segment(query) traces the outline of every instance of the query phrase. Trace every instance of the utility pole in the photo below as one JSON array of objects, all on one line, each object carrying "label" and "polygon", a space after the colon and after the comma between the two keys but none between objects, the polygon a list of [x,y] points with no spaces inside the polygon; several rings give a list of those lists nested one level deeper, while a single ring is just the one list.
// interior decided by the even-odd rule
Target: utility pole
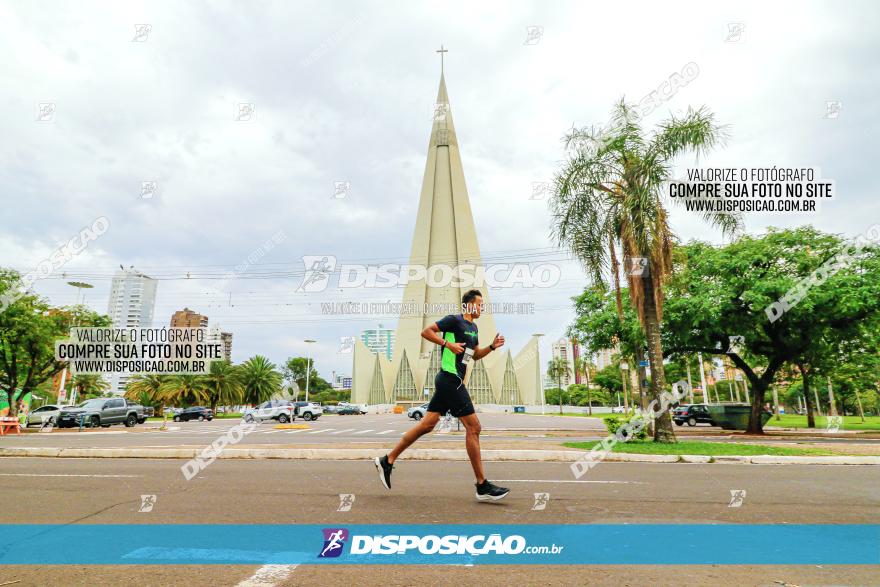
[{"label": "utility pole", "polygon": [[703,400],[707,405],[711,403],[711,400],[709,396],[705,376],[702,354],[698,352],[698,357],[700,372],[701,386],[703,393]]},{"label": "utility pole", "polygon": [[688,393],[689,403],[692,404],[694,403],[693,393],[692,389],[693,389],[691,378],[690,360],[689,357],[686,360],[687,373],[688,389]]},{"label": "utility pole", "polygon": [[[308,402],[309,391],[309,387],[311,364],[311,348],[310,344],[309,344],[308,348],[307,361],[307,373],[306,382],[305,397],[305,401]],[[307,343],[313,343],[316,342],[315,340],[307,339],[303,342]]]}]

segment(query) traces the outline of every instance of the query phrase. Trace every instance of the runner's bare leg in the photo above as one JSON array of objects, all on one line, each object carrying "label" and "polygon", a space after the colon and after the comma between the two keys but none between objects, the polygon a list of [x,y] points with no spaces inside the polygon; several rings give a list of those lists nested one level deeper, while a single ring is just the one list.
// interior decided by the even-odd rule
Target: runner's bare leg
[{"label": "runner's bare leg", "polygon": [[479,437],[481,430],[481,424],[476,414],[469,415],[458,418],[466,428],[466,448],[477,482],[482,483],[485,479],[481,458],[481,454]]},{"label": "runner's bare leg", "polygon": [[440,414],[436,412],[426,412],[426,414],[416,425],[406,432],[396,446],[387,456],[389,464],[393,463],[403,451],[411,445],[422,436],[432,431],[439,420]]}]

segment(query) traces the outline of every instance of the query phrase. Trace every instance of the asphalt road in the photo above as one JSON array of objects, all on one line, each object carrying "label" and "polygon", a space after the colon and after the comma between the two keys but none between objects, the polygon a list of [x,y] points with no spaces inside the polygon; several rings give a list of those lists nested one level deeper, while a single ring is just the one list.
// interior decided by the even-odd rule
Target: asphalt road
[{"label": "asphalt road", "polygon": [[[0,437],[0,446],[99,448],[145,446],[205,446],[241,422],[237,419],[216,419],[209,422],[169,422],[169,431],[159,431],[159,422],[152,422],[129,429],[119,425],[97,430],[56,429],[50,433],[38,433],[34,427],[30,433]],[[297,425],[307,425],[308,429],[279,430],[275,421],[265,421],[241,442],[248,445],[313,445],[392,443],[416,423],[402,414],[369,414],[361,416],[346,416],[326,415],[313,422],[295,421]],[[487,441],[524,441],[557,446],[560,442],[596,439],[606,436],[605,426],[599,418],[565,417],[484,413],[479,415],[483,428],[483,438]],[[685,439],[725,442],[738,439],[737,435],[707,425],[693,428],[676,428],[676,434]],[[848,437],[835,437],[820,433],[815,436],[823,442],[838,444],[880,444],[880,438]],[[458,446],[463,442],[453,426],[453,434],[439,433],[440,427],[422,442],[442,443],[450,442]],[[760,439],[750,438],[750,443],[797,442],[805,439],[789,435],[775,436],[769,435]]]},{"label": "asphalt road", "polygon": [[[2,436],[0,446],[56,446],[79,447],[156,446],[206,445],[242,421],[238,419],[216,419],[212,421],[169,422],[167,431],[158,431],[159,422],[151,422],[128,429],[120,425],[98,430],[56,429],[49,433],[30,432],[26,434]],[[370,414],[358,416],[326,415],[310,423],[298,419],[294,424],[307,426],[307,429],[278,429],[275,421],[265,421],[253,432],[246,437],[246,444],[316,444],[393,442],[414,425],[414,421],[401,414]],[[545,416],[519,416],[500,414],[480,414],[485,437],[511,438],[532,437],[539,441],[543,437],[552,442],[558,442],[557,438],[544,436],[555,431],[595,437],[605,434],[602,420],[582,418],[560,418]],[[436,433],[431,438],[436,441],[451,440],[461,444],[461,437]],[[457,430],[454,419],[451,431]]]},{"label": "asphalt road", "polygon": [[[875,467],[602,463],[577,482],[563,463],[486,463],[489,477],[512,488],[511,496],[499,504],[476,503],[468,462],[400,461],[394,473],[394,490],[381,488],[370,462],[352,461],[217,460],[190,482],[183,479],[180,460],[7,458],[0,460],[0,492],[6,505],[4,523],[331,523],[335,524],[378,523],[618,524],[629,523],[880,523],[880,495]],[[82,566],[8,566],[0,570],[0,582],[20,581],[17,585],[264,585],[462,585],[509,585],[513,582],[524,585],[880,585],[878,566],[533,566],[475,567],[453,566],[310,566],[267,568],[243,565],[201,566],[92,567]],[[341,493],[356,495],[352,511],[338,512]],[[537,491],[551,494],[544,511],[532,511]],[[157,496],[152,512],[137,512],[144,494]],[[730,507],[730,490],[746,490],[741,507]]]}]

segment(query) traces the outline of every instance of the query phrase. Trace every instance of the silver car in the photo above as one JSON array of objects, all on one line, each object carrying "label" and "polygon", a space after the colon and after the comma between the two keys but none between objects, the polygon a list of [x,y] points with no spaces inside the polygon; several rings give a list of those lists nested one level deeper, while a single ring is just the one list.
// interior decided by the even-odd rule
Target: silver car
[{"label": "silver car", "polygon": [[48,404],[29,412],[26,422],[27,427],[34,425],[42,426],[43,425],[50,425],[54,426],[57,422],[57,417],[60,410],[61,406],[53,404]]},{"label": "silver car", "polygon": [[273,419],[283,424],[295,420],[297,413],[294,405],[291,401],[285,400],[274,400],[267,401],[255,408],[248,408],[243,414],[243,419],[247,422],[252,422],[255,420],[263,421],[264,420]]},{"label": "silver car", "polygon": [[417,421],[421,420],[426,414],[428,405],[427,403],[418,406],[409,408],[407,411],[407,416]]}]

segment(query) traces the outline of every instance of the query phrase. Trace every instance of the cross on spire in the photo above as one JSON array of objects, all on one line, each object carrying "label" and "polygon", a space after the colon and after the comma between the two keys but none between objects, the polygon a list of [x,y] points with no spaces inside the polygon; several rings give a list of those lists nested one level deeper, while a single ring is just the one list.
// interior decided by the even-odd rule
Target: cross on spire
[{"label": "cross on spire", "polygon": [[444,48],[442,44],[440,49],[435,51],[436,52],[440,54],[441,58],[441,74],[445,73],[444,72],[444,53],[448,52],[448,50]]}]

